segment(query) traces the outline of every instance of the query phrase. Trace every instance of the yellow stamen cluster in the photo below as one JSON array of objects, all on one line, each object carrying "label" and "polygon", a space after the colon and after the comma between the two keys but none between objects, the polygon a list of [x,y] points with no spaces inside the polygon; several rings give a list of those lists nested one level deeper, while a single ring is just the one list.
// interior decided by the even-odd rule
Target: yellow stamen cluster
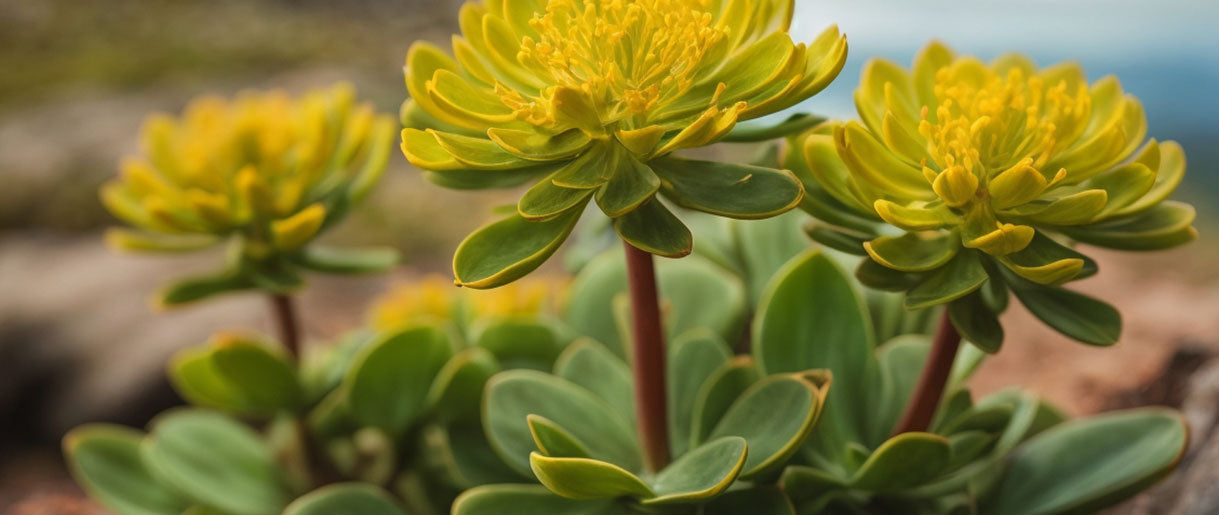
[{"label": "yellow stamen cluster", "polygon": [[[937,193],[949,206],[958,207],[977,197],[993,196],[997,193],[1006,193],[1003,179],[1031,172],[1040,175],[1047,187],[1065,178],[1067,172],[1061,169],[1048,176],[1041,170],[1065,142],[1071,142],[1085,128],[1090,112],[1090,100],[1086,83],[1069,90],[1066,80],[1049,84],[1041,77],[1028,75],[1017,67],[1001,76],[975,62],[963,61],[956,66],[942,68],[935,75],[934,95],[938,104],[933,111],[927,105],[922,108],[918,130],[925,139],[927,152],[938,171],[932,169],[924,159],[923,172]],[[995,198],[1002,208],[1014,204],[1013,199]],[[981,76],[962,76],[980,70],[991,72]]]},{"label": "yellow stamen cluster", "polygon": [[[713,23],[709,0],[549,0],[543,13],[536,13],[529,24],[538,35],[523,37],[518,58],[521,63],[548,80],[550,92],[557,85],[584,91],[594,104],[602,121],[608,124],[624,116],[644,114],[677,98],[692,86],[704,59],[721,47],[729,31]],[[527,98],[518,92],[500,88],[501,100],[517,111],[521,118],[538,125],[549,121],[540,106],[550,103],[542,99]]]}]

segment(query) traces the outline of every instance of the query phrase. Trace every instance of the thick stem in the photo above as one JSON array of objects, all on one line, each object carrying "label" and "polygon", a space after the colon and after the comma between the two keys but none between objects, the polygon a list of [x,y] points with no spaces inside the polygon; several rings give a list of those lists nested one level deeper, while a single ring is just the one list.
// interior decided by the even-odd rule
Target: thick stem
[{"label": "thick stem", "polygon": [[300,336],[299,323],[294,302],[291,296],[283,294],[272,294],[270,298],[273,316],[278,329],[279,338],[286,349],[296,360],[300,358]]},{"label": "thick stem", "polygon": [[930,352],[914,391],[900,420],[893,433],[895,435],[907,432],[926,431],[929,427],[936,410],[944,393],[961,340],[960,336],[950,319],[947,308],[944,308]]},{"label": "thick stem", "polygon": [[633,320],[633,348],[632,357],[635,385],[636,410],[640,439],[645,451],[647,463],[651,471],[659,471],[667,465],[670,459],[667,426],[665,363],[666,356],[653,258],[651,254],[624,242]]}]

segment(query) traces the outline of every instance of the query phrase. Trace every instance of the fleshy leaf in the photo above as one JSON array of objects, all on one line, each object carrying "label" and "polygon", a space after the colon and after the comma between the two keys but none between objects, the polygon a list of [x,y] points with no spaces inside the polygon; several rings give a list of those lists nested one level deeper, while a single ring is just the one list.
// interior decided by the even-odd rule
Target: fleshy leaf
[{"label": "fleshy leaf", "polygon": [[1062,334],[1087,344],[1102,346],[1107,346],[1116,343],[1120,335],[1122,326],[1121,317],[1117,310],[1108,304],[1088,296],[1071,291],[1061,287],[1040,285],[1019,277],[1010,272],[1005,272],[1005,281],[1025,307],[1039,319]]},{"label": "fleshy leaf", "polygon": [[955,234],[946,232],[929,234],[920,232],[909,232],[899,236],[886,236],[877,238],[862,245],[872,259],[883,265],[896,270],[910,272],[919,272],[933,270],[945,264],[955,256],[960,248],[959,238]]},{"label": "fleshy leaf", "polygon": [[575,500],[559,497],[540,485],[504,484],[478,487],[464,492],[453,502],[452,515],[537,515],[541,514],[556,515],[635,515],[632,510],[626,510],[613,500]]},{"label": "fleshy leaf", "polygon": [[900,434],[890,439],[876,449],[856,473],[852,481],[852,487],[870,491],[897,491],[918,485],[933,479],[948,467],[951,454],[951,448],[946,438],[931,433],[912,432]]},{"label": "fleshy leaf", "polygon": [[289,500],[280,469],[270,450],[255,432],[237,422],[215,413],[201,410],[182,409],[160,415],[153,421],[151,434],[142,444],[142,456],[155,472],[155,477],[199,502],[227,512],[246,514],[262,514],[279,513]]},{"label": "fleshy leaf", "polygon": [[298,261],[303,267],[322,272],[336,274],[372,274],[386,272],[398,264],[399,256],[397,251],[391,248],[373,248],[349,249],[311,245],[301,250]]},{"label": "fleshy leaf", "polygon": [[562,428],[587,447],[592,458],[605,460],[631,470],[638,470],[642,464],[633,429],[610,406],[587,390],[559,377],[530,370],[514,370],[498,373],[488,384],[483,404],[483,422],[488,439],[507,464],[527,477],[530,473],[529,455],[536,447],[526,418],[532,414],[540,415]]},{"label": "fleshy leaf", "polygon": [[368,483],[341,483],[326,486],[313,491],[295,500],[284,510],[283,515],[405,515],[390,495],[381,489]]},{"label": "fleshy leaf", "polygon": [[996,492],[983,511],[997,515],[1019,515],[1035,513],[1093,513],[1132,496],[1171,472],[1181,460],[1187,441],[1186,425],[1179,415],[1168,410],[1152,408],[1106,414],[1066,423],[1047,430],[1016,449]]},{"label": "fleshy leaf", "polygon": [[613,225],[618,234],[626,241],[637,248],[661,256],[675,258],[687,256],[693,249],[693,237],[688,228],[656,198],[652,198],[637,208],[614,220]]},{"label": "fleshy leaf", "polygon": [[481,228],[467,237],[456,250],[453,265],[456,280],[460,285],[480,289],[491,288],[512,282],[534,270],[550,257],[566,239],[578,220],[582,210],[573,207],[568,212],[549,220],[537,222],[530,221],[516,214]]},{"label": "fleshy leaf", "polygon": [[796,207],[802,198],[803,190],[801,184],[791,172],[756,166],[693,160],[667,157],[651,161],[650,165],[661,178],[661,187],[667,197],[681,206],[731,218],[750,219],[764,218],[776,215]]},{"label": "fleshy leaf", "polygon": [[748,444],[749,456],[740,477],[746,479],[779,467],[796,451],[812,431],[826,394],[825,388],[819,387],[796,375],[767,377],[747,390],[735,401],[712,431],[709,438],[715,439],[727,436],[742,436]]},{"label": "fleshy leaf", "polygon": [[907,309],[917,309],[952,301],[962,297],[978,289],[986,282],[988,276],[976,251],[963,250],[945,265],[929,275],[907,293],[905,303]]},{"label": "fleshy leaf", "polygon": [[424,326],[403,328],[383,335],[364,349],[356,358],[343,381],[346,403],[352,415],[365,426],[379,427],[392,435],[399,435],[408,428],[424,408],[433,380],[453,353],[447,337],[440,329]]},{"label": "fleshy leaf", "polygon": [[668,370],[667,394],[668,422],[670,437],[670,448],[674,456],[681,456],[688,449],[696,399],[699,391],[715,371],[724,365],[731,358],[731,352],[727,345],[712,332],[704,330],[696,330],[683,335],[671,344],[667,366]]},{"label": "fleshy leaf", "polygon": [[1159,250],[1178,246],[1196,239],[1197,231],[1191,226],[1197,214],[1192,206],[1174,201],[1167,201],[1136,215],[1086,226],[1066,228],[1060,229],[1063,233],[1078,241],[1100,246],[1124,250]]},{"label": "fleshy leaf", "polygon": [[136,515],[177,515],[190,505],[189,501],[157,480],[154,471],[148,469],[141,458],[139,446],[144,434],[124,427],[99,424],[78,427],[69,432],[63,439],[64,453],[74,478],[87,491],[90,496],[108,508],[120,513]]},{"label": "fleshy leaf", "polygon": [[533,472],[540,482],[553,492],[563,497],[580,500],[609,499],[626,496],[650,498],[656,495],[642,479],[616,465],[602,461],[585,458],[557,458],[547,457],[535,452],[530,455],[530,462]]},{"label": "fleshy leaf", "polygon": [[657,474],[656,478],[651,482],[655,497],[644,500],[644,504],[681,503],[693,503],[714,497],[729,487],[741,472],[746,464],[747,450],[746,440],[735,436],[727,436],[706,443],[683,455]]},{"label": "fleshy leaf", "polygon": [[634,424],[635,417],[634,390],[631,370],[626,364],[602,345],[594,341],[585,339],[574,343],[565,350],[555,362],[554,374],[586,389],[596,395],[615,409],[622,418]]}]

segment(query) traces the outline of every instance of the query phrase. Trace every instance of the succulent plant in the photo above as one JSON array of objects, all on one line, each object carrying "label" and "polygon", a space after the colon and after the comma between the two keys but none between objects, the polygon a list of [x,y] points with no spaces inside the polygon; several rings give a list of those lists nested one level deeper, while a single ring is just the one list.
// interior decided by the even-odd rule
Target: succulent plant
[{"label": "succulent plant", "polygon": [[136,229],[113,229],[106,234],[111,246],[130,251],[188,252],[230,241],[233,245],[228,268],[211,276],[187,279],[168,287],[157,299],[161,305],[181,304],[226,291],[256,288],[279,293],[290,291],[301,285],[300,271],[310,270],[332,273],[353,273],[383,270],[396,262],[396,254],[384,249],[344,250],[309,244],[323,229],[334,224],[370,191],[385,169],[393,128],[391,118],[376,113],[369,105],[355,103],[352,87],[341,85],[294,98],[281,91],[245,92],[232,99],[208,96],[194,100],[178,118],[158,114],[147,119],[142,132],[142,155],[124,160],[121,177],[103,186],[100,197],[110,212]]},{"label": "succulent plant", "polygon": [[534,182],[517,204],[517,213],[472,233],[455,252],[454,269],[458,284],[482,289],[498,286],[523,276],[549,258],[569,234],[590,200],[594,200],[626,242],[650,253],[679,258],[691,252],[692,234],[657,197],[657,192],[674,203],[728,217],[763,218],[794,208],[802,195],[801,186],[786,170],[677,158],[675,151],[707,145],[727,137],[737,123],[787,108],[823,89],[837,74],[846,57],[846,40],[832,27],[808,45],[794,43],[787,33],[795,3],[789,0],[710,2],[683,0],[610,1],[522,0],[465,3],[459,16],[463,35],[452,40],[455,59],[425,42],[413,45],[406,60],[406,84],[412,98],[404,107],[403,151],[434,183],[460,189],[503,187]]},{"label": "succulent plant", "polygon": [[[753,354],[762,374],[782,373],[807,367],[827,368],[835,379],[816,430],[778,482],[800,515],[857,513],[963,514],[968,513],[1088,513],[1122,501],[1168,473],[1176,466],[1187,443],[1187,429],[1179,414],[1163,409],[1132,410],[1067,421],[1061,412],[1031,394],[1008,389],[974,401],[966,382],[986,354],[970,348],[956,356],[947,392],[928,431],[890,433],[916,389],[920,365],[927,361],[932,342],[926,334],[906,334],[882,341],[855,283],[834,260],[813,249],[791,259],[772,279],[754,321]],[[1118,456],[1113,450],[1119,442],[1130,453]]]},{"label": "succulent plant", "polygon": [[[817,227],[814,236],[841,249],[869,256],[858,273],[870,286],[906,292],[906,304],[913,308],[947,303],[958,328],[977,345],[994,352],[1003,339],[995,314],[1005,308],[1008,288],[1037,316],[1061,333],[1089,344],[1106,345],[1116,342],[1121,326],[1117,312],[1102,302],[1059,288],[1060,284],[1096,273],[1096,263],[1062,242],[1066,239],[1123,250],[1155,250],[1183,244],[1195,238],[1193,207],[1167,199],[1184,175],[1185,159],[1179,144],[1145,139],[1147,124],[1139,101],[1122,90],[1116,78],[1108,77],[1089,85],[1079,67],[1069,63],[1039,69],[1026,57],[1011,53],[987,65],[974,58],[957,56],[941,44],[931,43],[918,55],[911,72],[883,59],[868,63],[855,97],[862,122],[830,123],[812,129],[795,141],[799,147],[789,163],[811,190],[804,206],[831,226]],[[880,221],[899,229],[897,234],[875,227]]]}]

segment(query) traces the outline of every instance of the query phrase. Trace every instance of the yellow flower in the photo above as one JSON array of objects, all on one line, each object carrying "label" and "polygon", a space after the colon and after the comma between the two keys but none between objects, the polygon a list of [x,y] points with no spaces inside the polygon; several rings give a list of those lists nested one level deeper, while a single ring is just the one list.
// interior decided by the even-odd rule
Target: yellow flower
[{"label": "yellow flower", "polygon": [[[463,189],[501,187],[537,181],[518,203],[518,214],[473,234],[454,259],[458,284],[486,288],[515,280],[543,262],[565,238],[590,198],[610,217],[620,236],[635,246],[656,254],[677,257],[690,252],[691,233],[655,197],[658,192],[678,205],[736,218],[764,218],[795,207],[803,191],[788,171],[676,158],[673,151],[707,145],[723,139],[739,122],[786,109],[822,90],[840,71],[846,56],[846,39],[832,27],[809,44],[794,43],[787,33],[795,3],[791,0],[491,0],[463,5],[459,18],[463,35],[452,38],[455,60],[434,46],[417,42],[407,55],[406,82],[412,100],[404,106],[403,117],[409,128],[403,131],[403,150],[409,160],[440,185]],[[475,256],[472,250],[517,242],[506,256]]]},{"label": "yellow flower", "polygon": [[489,318],[494,319],[521,317],[534,317],[556,313],[566,288],[566,283],[558,280],[541,278],[521,281],[493,290],[482,291],[456,288],[451,281],[436,275],[430,275],[416,281],[406,282],[396,286],[374,303],[371,309],[370,320],[374,329],[386,330],[410,323],[430,323],[452,321],[463,323],[470,320]]},{"label": "yellow flower", "polygon": [[[1114,343],[1120,324],[1116,311],[1102,303],[1053,286],[1096,273],[1095,262],[1059,241],[1067,239],[1120,249],[1145,250],[1166,248],[1194,240],[1194,210],[1186,204],[1165,200],[1179,184],[1185,171],[1185,156],[1177,143],[1146,140],[1147,126],[1141,104],[1111,76],[1089,84],[1079,66],[1070,62],[1039,69],[1025,56],[1009,54],[987,64],[975,58],[958,56],[941,44],[931,43],[916,57],[912,71],[881,59],[867,64],[854,98],[862,122],[826,123],[800,136],[792,166],[808,187],[808,211],[836,228],[819,227],[809,233],[824,243],[868,256],[857,274],[870,286],[907,291],[906,306],[916,308],[968,298],[967,302],[952,304],[954,322],[973,342],[1002,340],[993,314],[978,314],[984,299],[990,312],[1003,311],[1009,286],[1033,313],[1071,337],[1097,344]],[[879,220],[905,231],[895,237],[873,226]],[[1095,316],[1091,327],[1079,321]]]},{"label": "yellow flower", "polygon": [[[242,93],[232,100],[209,96],[192,101],[179,118],[159,114],[148,118],[142,132],[142,154],[123,160],[120,177],[102,187],[101,198],[109,211],[138,230],[114,229],[106,237],[116,247],[131,250],[172,251],[195,250],[233,237],[239,244],[238,263],[224,274],[235,290],[238,284],[248,287],[262,279],[286,287],[297,282],[285,259],[301,266],[329,271],[358,271],[386,263],[386,255],[340,255],[333,251],[306,249],[306,245],[325,227],[334,223],[369,191],[384,170],[394,129],[392,118],[377,114],[369,105],[355,103],[352,88],[342,85],[294,98],[280,91]],[[240,269],[261,269],[255,278]]]}]

